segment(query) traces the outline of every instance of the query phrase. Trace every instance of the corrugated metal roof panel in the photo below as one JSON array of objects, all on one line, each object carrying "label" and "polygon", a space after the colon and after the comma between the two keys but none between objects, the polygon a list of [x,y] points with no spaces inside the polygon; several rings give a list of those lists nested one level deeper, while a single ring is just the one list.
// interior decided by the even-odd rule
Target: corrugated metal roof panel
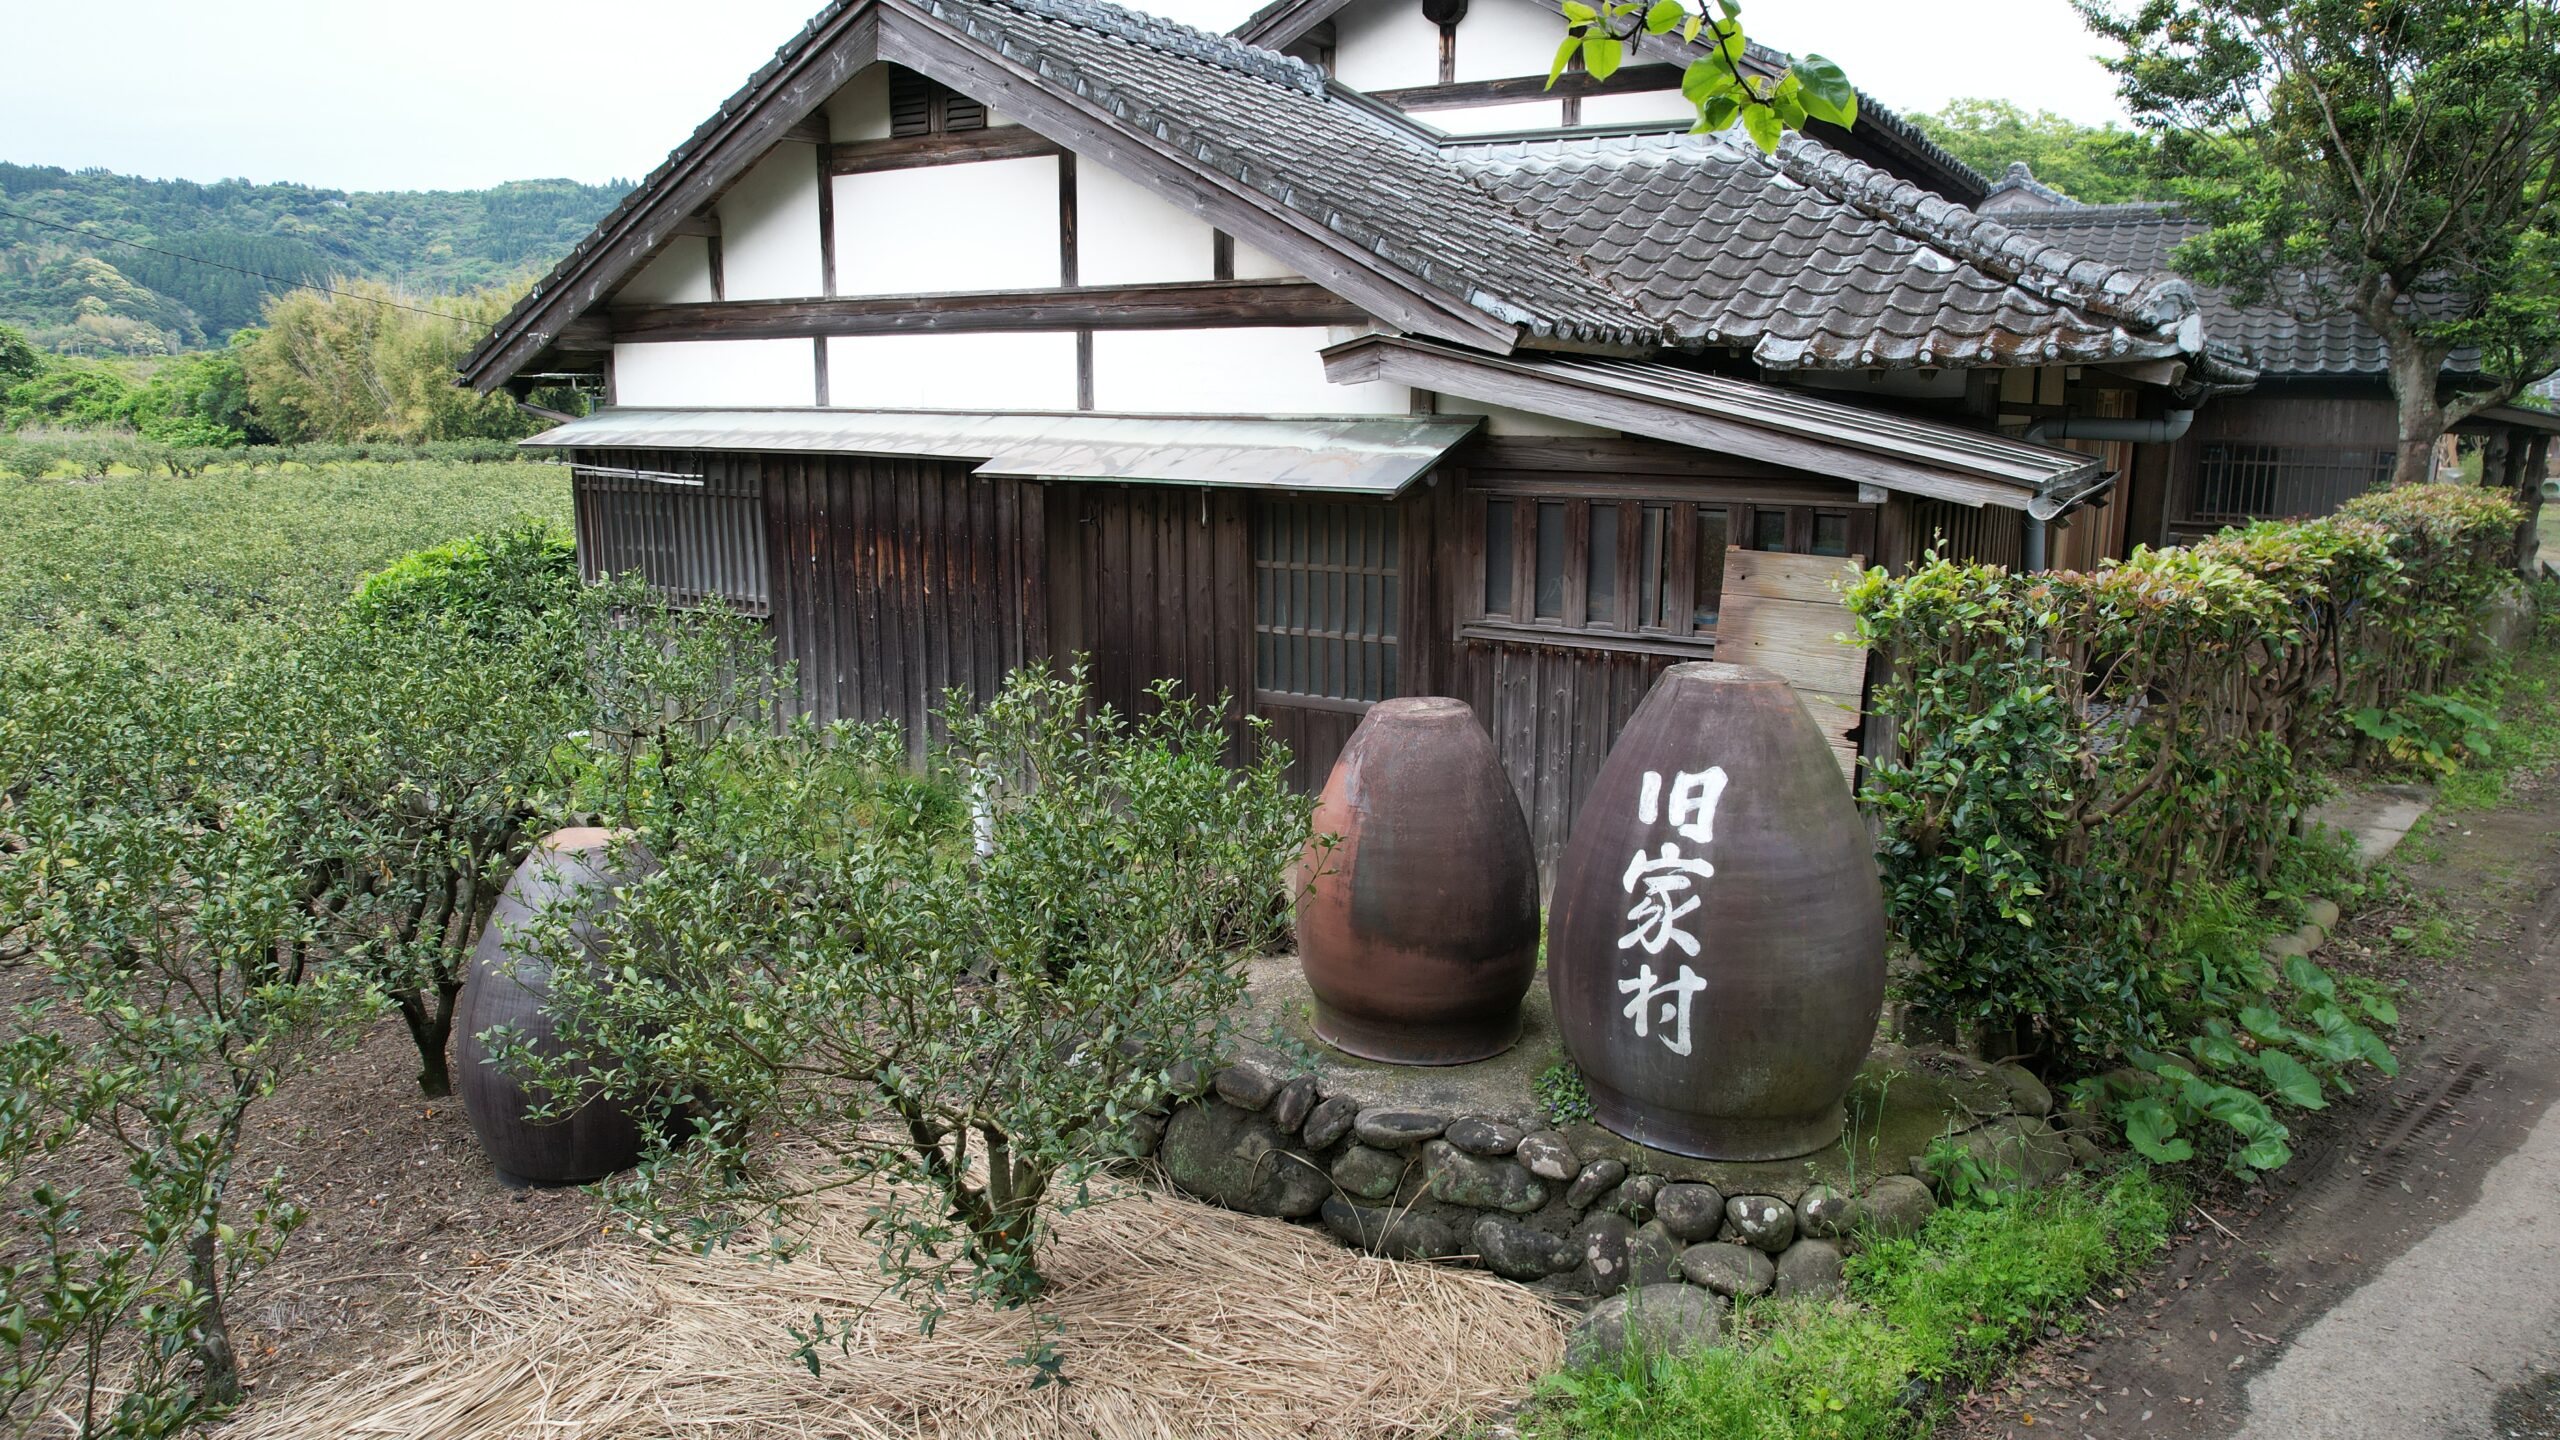
[{"label": "corrugated metal roof panel", "polygon": [[1393,496],[1415,481],[1481,422],[1475,419],[1395,416],[1291,419],[1042,413],[822,410],[608,409],[531,437],[524,446],[551,449],[660,449],[910,456],[981,460],[976,474],[1158,483]]}]

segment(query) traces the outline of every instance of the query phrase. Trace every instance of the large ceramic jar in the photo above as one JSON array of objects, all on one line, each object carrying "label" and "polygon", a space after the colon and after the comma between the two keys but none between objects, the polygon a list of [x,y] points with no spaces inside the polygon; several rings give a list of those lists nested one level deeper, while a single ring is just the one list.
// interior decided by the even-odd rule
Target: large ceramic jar
[{"label": "large ceramic jar", "polygon": [[1723,1160],[1770,1160],[1810,1153],[1834,1141],[1843,1126],[1843,1099],[1873,1040],[1884,991],[1885,918],[1873,850],[1837,761],[1797,697],[1777,673],[1757,667],[1694,662],[1668,668],[1620,734],[1581,811],[1556,875],[1549,917],[1547,972],[1560,1032],[1585,1078],[1599,1122],[1622,1135],[1668,1151]]},{"label": "large ceramic jar", "polygon": [[553,967],[513,943],[556,907],[569,907],[571,933],[583,947],[594,944],[593,922],[614,904],[613,891],[656,868],[645,855],[634,855],[626,842],[623,870],[612,870],[615,832],[585,827],[557,831],[539,842],[510,878],[475,949],[459,1000],[455,1029],[458,1082],[467,1120],[501,1178],[513,1183],[555,1185],[590,1182],[637,1163],[644,1149],[644,1135],[629,1109],[616,1104],[590,1100],[565,1119],[535,1124],[526,1114],[546,1093],[492,1062],[480,1036],[493,1027],[509,1027],[537,1054],[558,1054],[558,1024],[548,1002]]},{"label": "large ceramic jar", "polygon": [[[1480,1060],[1507,1050],[1520,1036],[1520,1000],[1534,978],[1538,934],[1536,869],[1528,828],[1515,791],[1470,707],[1455,698],[1420,697],[1382,701],[1371,708],[1344,747],[1315,810],[1313,842],[1301,864],[1296,926],[1302,964],[1315,998],[1314,1028],[1323,1040],[1354,1055],[1394,1063],[1444,1065]],[[1328,834],[1339,839],[1328,852],[1320,842]]]}]

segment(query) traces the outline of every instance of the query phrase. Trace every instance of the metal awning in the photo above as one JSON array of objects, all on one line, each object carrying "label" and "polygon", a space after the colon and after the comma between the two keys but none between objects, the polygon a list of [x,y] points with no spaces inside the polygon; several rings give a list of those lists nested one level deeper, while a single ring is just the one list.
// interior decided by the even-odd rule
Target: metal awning
[{"label": "metal awning", "polygon": [[1322,351],[1328,377],[1338,383],[1381,380],[1610,427],[1629,433],[1958,503],[2057,513],[2063,496],[2085,498],[2102,476],[2097,457],[1818,398],[1796,390],[1715,376],[1663,363],[1529,355],[1496,356],[1409,337],[1371,335]]},{"label": "metal awning", "polygon": [[1393,496],[1418,479],[1482,422],[1472,417],[1249,418],[1037,413],[775,409],[608,409],[521,441],[533,448],[734,451],[925,457],[982,461],[974,473],[995,476],[1119,481]]}]

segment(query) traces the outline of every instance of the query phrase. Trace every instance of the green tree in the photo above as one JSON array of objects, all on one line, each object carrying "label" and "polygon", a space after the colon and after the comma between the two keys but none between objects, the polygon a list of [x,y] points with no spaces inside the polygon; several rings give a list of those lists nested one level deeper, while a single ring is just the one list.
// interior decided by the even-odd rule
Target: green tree
[{"label": "green tree", "polygon": [[[1286,752],[1266,745],[1242,772],[1229,769],[1220,711],[1162,688],[1144,719],[1092,708],[1084,676],[1023,671],[981,708],[954,698],[927,778],[913,778],[894,727],[833,735],[744,724],[707,751],[669,730],[640,757],[624,818],[662,867],[630,888],[590,939],[557,915],[521,934],[548,969],[577,1054],[617,1057],[603,1074],[500,1049],[558,1095],[610,1094],[637,1105],[695,1096],[711,1101],[689,1146],[667,1142],[622,1195],[640,1214],[701,1244],[763,1221],[782,1245],[800,1208],[854,1183],[879,1184],[877,1234],[892,1281],[928,1302],[950,1287],[1005,1305],[1034,1302],[1043,1289],[1038,1253],[1050,1222],[1172,1085],[1170,1071],[1211,1060],[1243,985],[1243,959],[1277,942],[1285,916],[1284,870],[1306,839],[1309,805],[1285,783]],[[827,1156],[817,1168],[788,1164],[773,1136],[807,1140]],[[802,1354],[814,1367],[822,1323]]]},{"label": "green tree", "polygon": [[453,383],[456,366],[473,343],[507,310],[522,287],[512,286],[459,296],[418,296],[369,281],[348,281],[337,295],[298,290],[269,302],[264,327],[241,351],[252,412],[282,441],[358,442],[520,438],[541,427],[503,395],[481,396]]},{"label": "green tree", "polygon": [[29,343],[22,331],[0,324],[0,389],[31,378],[42,368],[42,358]]},{"label": "green tree", "polygon": [[[2094,30],[2126,48],[2110,65],[2136,121],[2157,140],[2159,162],[2191,209],[2215,228],[2179,251],[2178,267],[2248,303],[2285,303],[2308,315],[2349,311],[2385,340],[2398,414],[2396,484],[2427,479],[2436,443],[2453,423],[2500,403],[2560,365],[2560,7],[2551,0],[2444,0],[2380,5],[2370,0],[2146,0],[2122,10],[2105,0],[2075,0]],[[2480,374],[2448,388],[2445,362],[2459,348],[2477,350]]]},{"label": "green tree", "polygon": [[2151,170],[2152,141],[2148,136],[2113,124],[2091,127],[2050,111],[2028,111],[2010,101],[1991,98],[1958,98],[1937,111],[1909,115],[1931,139],[1974,170],[1997,180],[2012,163],[2026,163],[2037,180],[2087,204],[2114,204],[2160,198],[2163,188]]},{"label": "green tree", "polygon": [[1593,79],[1607,81],[1625,62],[1641,36],[1679,35],[1684,43],[1707,42],[1706,53],[1686,63],[1680,90],[1699,110],[1699,131],[1721,131],[1737,125],[1765,152],[1775,152],[1784,134],[1817,120],[1847,128],[1855,123],[1859,96],[1838,64],[1816,54],[1790,60],[1782,69],[1765,66],[1751,58],[1737,0],[1714,0],[1692,12],[1679,0],[1561,0],[1567,34],[1555,54],[1547,84],[1551,87],[1577,57]]}]

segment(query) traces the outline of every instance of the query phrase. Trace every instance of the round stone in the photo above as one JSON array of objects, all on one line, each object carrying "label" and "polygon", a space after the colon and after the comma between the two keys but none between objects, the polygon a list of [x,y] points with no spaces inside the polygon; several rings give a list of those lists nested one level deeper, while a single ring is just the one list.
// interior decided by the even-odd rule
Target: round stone
[{"label": "round stone", "polygon": [[1323,1100],[1314,1106],[1305,1118],[1300,1134],[1303,1142],[1309,1149],[1320,1150],[1331,1147],[1350,1131],[1358,1113],[1358,1106],[1346,1097],[1337,1096]]},{"label": "round stone", "polygon": [[1450,1226],[1439,1219],[1400,1209],[1383,1209],[1361,1206],[1336,1197],[1326,1200],[1319,1211],[1323,1223],[1342,1243],[1393,1259],[1437,1259],[1456,1254],[1460,1250]]},{"label": "round stone", "polygon": [[1807,1188],[1796,1204],[1798,1230],[1801,1235],[1819,1238],[1838,1238],[1851,1232],[1857,1224],[1859,1208],[1856,1198],[1829,1185],[1816,1184]]},{"label": "round stone", "polygon": [[1764,1195],[1746,1195],[1728,1198],[1726,1205],[1726,1227],[1730,1237],[1772,1255],[1781,1252],[1795,1241],[1795,1216],[1792,1207],[1776,1197]]},{"label": "round stone", "polygon": [[1281,1089],[1283,1078],[1262,1062],[1249,1058],[1243,1058],[1216,1073],[1214,1085],[1219,1097],[1245,1111],[1261,1111],[1268,1106]]},{"label": "round stone", "polygon": [[1859,1199],[1862,1217],[1875,1234],[1889,1238],[1898,1238],[1915,1234],[1938,1209],[1937,1201],[1923,1181],[1911,1176],[1884,1176],[1872,1183]]},{"label": "round stone", "polygon": [[1544,1206],[1548,1193],[1546,1185],[1509,1158],[1487,1158],[1466,1153],[1446,1138],[1427,1142],[1422,1153],[1432,1195],[1440,1200],[1473,1208],[1524,1214]]},{"label": "round stone", "polygon": [[1725,1220],[1725,1199],[1714,1186],[1700,1183],[1670,1183],[1662,1186],[1654,1198],[1655,1215],[1673,1235],[1685,1242],[1694,1243],[1714,1240]]},{"label": "round stone", "polygon": [[1272,1103],[1269,1112],[1275,1124],[1285,1132],[1298,1131],[1316,1104],[1316,1079],[1311,1075],[1301,1075],[1290,1081],[1279,1090]]},{"label": "round stone", "polygon": [[1612,1295],[1596,1304],[1577,1326],[1568,1344],[1568,1363],[1585,1366],[1621,1365],[1629,1360],[1680,1354],[1717,1343],[1724,1333],[1729,1305],[1723,1298],[1692,1285],[1668,1283],[1644,1286]]},{"label": "round stone", "polygon": [[1421,1112],[1372,1109],[1360,1111],[1352,1129],[1363,1143],[1383,1149],[1403,1148],[1421,1144],[1441,1135],[1447,1123],[1445,1117]]},{"label": "round stone", "polygon": [[1566,1203],[1577,1210],[1591,1207],[1602,1194],[1612,1189],[1625,1179],[1628,1172],[1624,1162],[1606,1158],[1585,1165],[1568,1190]]},{"label": "round stone", "polygon": [[2008,1091],[2012,1108],[2019,1114],[2040,1117],[2049,1114],[2053,1107],[2053,1097],[2049,1088],[2033,1074],[2014,1062],[2005,1062],[1992,1067],[1992,1073]]},{"label": "round stone", "polygon": [[1796,1297],[1826,1299],[1841,1295],[1844,1287],[1844,1257],[1838,1245],[1827,1239],[1806,1239],[1798,1241],[1781,1254],[1775,1263],[1775,1293],[1782,1298]]},{"label": "round stone", "polygon": [[1678,1262],[1682,1273],[1692,1284],[1702,1286],[1720,1295],[1749,1297],[1768,1293],[1775,1281],[1776,1267],[1765,1253],[1747,1246],[1728,1243],[1695,1244],[1681,1252]]},{"label": "round stone", "polygon": [[1524,1136],[1520,1127],[1491,1117],[1471,1116],[1461,1118],[1450,1124],[1445,1133],[1446,1140],[1462,1152],[1481,1157],[1506,1157],[1514,1154]]},{"label": "round stone", "polygon": [[1502,1215],[1486,1215],[1477,1220],[1471,1236],[1477,1254],[1489,1270],[1512,1280],[1532,1282],[1573,1269],[1581,1260],[1580,1252],[1564,1238],[1538,1231]]},{"label": "round stone", "polygon": [[1550,1181],[1569,1184],[1580,1172],[1580,1163],[1564,1136],[1557,1131],[1538,1131],[1524,1136],[1515,1149],[1515,1157],[1533,1174]]},{"label": "round stone", "polygon": [[1398,1187],[1410,1162],[1408,1156],[1355,1143],[1333,1162],[1331,1172],[1334,1182],[1351,1195],[1367,1199],[1383,1199],[1393,1194]]}]

